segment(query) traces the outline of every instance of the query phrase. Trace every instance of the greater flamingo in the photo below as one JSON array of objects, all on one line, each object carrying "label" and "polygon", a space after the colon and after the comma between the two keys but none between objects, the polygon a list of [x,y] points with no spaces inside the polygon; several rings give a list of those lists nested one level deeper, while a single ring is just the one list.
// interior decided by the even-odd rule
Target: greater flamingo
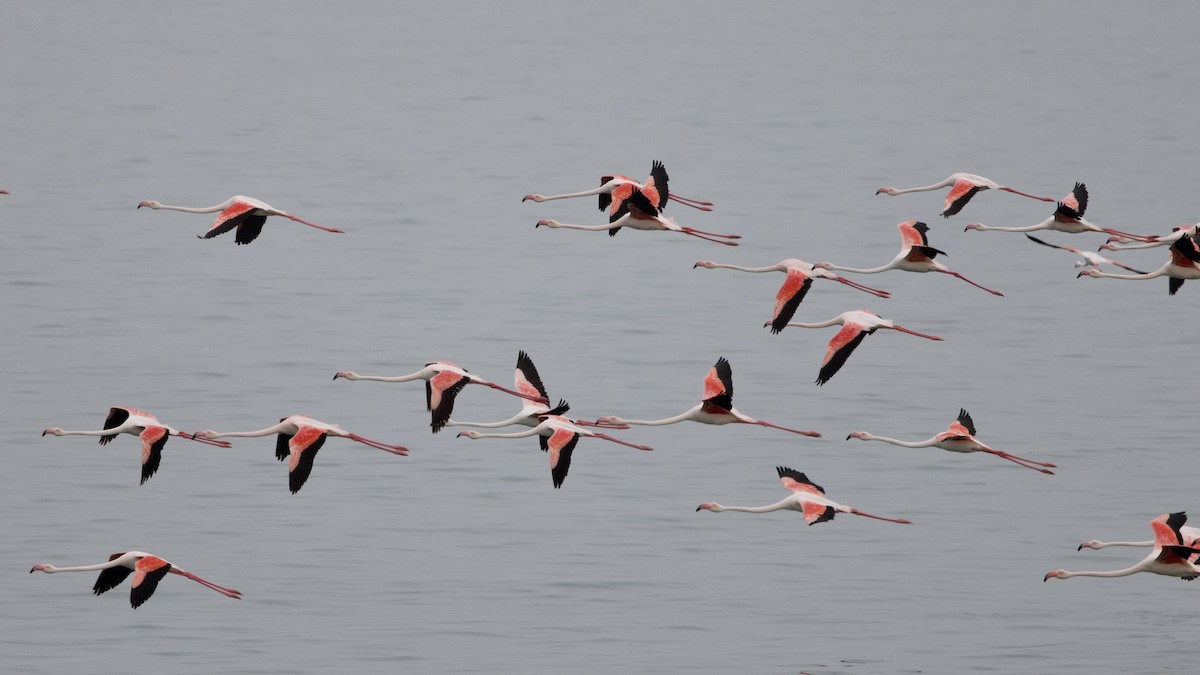
[{"label": "greater flamingo", "polygon": [[236,228],[235,241],[238,245],[251,243],[258,237],[268,216],[280,216],[327,232],[342,233],[340,229],[320,226],[279,210],[260,200],[242,195],[236,195],[220,204],[208,207],[188,207],[164,205],[156,201],[141,201],[137,208],[147,207],[156,210],[160,209],[180,211],[191,213],[203,213],[220,212],[210,229],[198,238],[208,239]]},{"label": "greater flamingo", "polygon": [[1003,293],[984,287],[968,279],[959,273],[950,270],[934,259],[938,255],[949,255],[944,252],[929,246],[927,238],[928,227],[925,223],[914,221],[906,221],[897,225],[901,235],[901,248],[896,257],[890,262],[882,266],[867,269],[843,267],[826,262],[814,263],[815,268],[867,274],[879,273],[894,269],[920,273],[937,272],[953,276],[994,295],[1003,296]]},{"label": "greater flamingo", "polygon": [[268,428],[245,432],[218,432],[210,429],[194,433],[197,438],[214,439],[224,437],[259,437],[277,434],[276,458],[281,461],[288,460],[289,488],[293,495],[302,488],[311,473],[315,456],[328,436],[347,438],[356,442],[397,455],[406,456],[409,452],[402,446],[390,445],[367,439],[341,429],[338,425],[322,422],[306,416],[297,414],[281,418],[279,423]]},{"label": "greater flamingo", "polygon": [[[499,422],[462,422],[451,419],[447,420],[445,426],[467,426],[479,428],[500,428],[518,424],[530,427],[537,426],[540,422],[539,416],[544,414],[563,415],[571,408],[565,400],[560,399],[558,405],[552,409],[544,403],[523,399],[522,409],[514,416]],[[522,349],[519,353],[514,376],[514,389],[522,393],[544,397],[549,397],[546,389],[531,358]],[[581,426],[598,426],[594,423],[576,420],[570,421]],[[626,426],[615,426],[601,425],[610,428],[629,428]]]},{"label": "greater flamingo", "polygon": [[1110,264],[1123,269],[1139,274],[1145,273],[1130,267],[1119,262],[1096,253],[1066,246],[1057,245],[1046,242],[1031,235],[1027,234],[1025,236],[1032,241],[1041,245],[1057,249],[1071,252],[1082,257],[1084,260],[1075,262],[1075,267],[1087,267],[1098,268],[1104,264]]},{"label": "greater flamingo", "polygon": [[757,425],[782,430],[801,435],[812,437],[820,437],[821,433],[814,431],[804,431],[785,427],[752,418],[738,411],[733,405],[733,384],[730,364],[724,357],[720,357],[716,363],[707,373],[704,379],[701,403],[678,415],[660,420],[629,420],[607,415],[596,420],[597,425],[667,425],[685,421],[691,421],[714,425],[722,425],[734,423]]},{"label": "greater flamingo", "polygon": [[140,437],[141,443],[141,485],[159,470],[162,451],[168,439],[172,435],[210,445],[227,448],[231,445],[225,441],[216,442],[194,436],[163,424],[152,414],[131,407],[115,406],[110,408],[102,430],[90,431],[69,431],[56,427],[46,428],[41,436],[50,435],[58,436],[73,435],[100,436],[99,443],[105,445],[112,441],[119,433],[126,433]]},{"label": "greater flamingo", "polygon": [[411,374],[391,377],[359,375],[351,371],[337,372],[332,379],[344,378],[351,381],[362,380],[389,382],[403,382],[421,379],[426,381],[426,392],[427,410],[431,412],[431,428],[433,433],[440,431],[446,424],[450,418],[456,396],[467,384],[476,384],[485,386],[538,403],[549,403],[548,398],[540,393],[515,391],[485,380],[447,361],[427,363],[423,369]]},{"label": "greater flamingo", "polygon": [[735,511],[762,513],[780,510],[792,510],[801,512],[808,526],[831,520],[839,512],[847,513],[902,524],[911,524],[910,520],[876,516],[846,505],[840,504],[825,497],[825,490],[809,480],[805,474],[780,465],[777,470],[782,486],[793,493],[784,499],[771,505],[755,507],[735,506],[725,506],[715,502],[701,503],[695,511],[707,510],[712,512]]},{"label": "greater flamingo", "polygon": [[136,609],[151,597],[160,581],[169,573],[179,575],[197,582],[204,586],[231,598],[240,599],[242,595],[239,591],[223,587],[203,579],[174,565],[166,560],[145,552],[137,551],[112,553],[107,563],[84,566],[59,568],[49,564],[40,563],[32,566],[30,573],[40,571],[49,574],[61,572],[101,571],[93,587],[93,594],[99,595],[113,589],[132,573],[131,590],[131,607]]},{"label": "greater flamingo", "polygon": [[829,279],[882,298],[890,298],[890,293],[856,283],[827,270],[814,268],[810,263],[799,259],[788,259],[767,267],[747,267],[704,260],[694,264],[693,268],[720,269],[730,269],[753,273],[760,273],[780,271],[788,275],[776,296],[776,301],[771,321],[772,333],[779,333],[793,317],[796,310],[808,292],[813,279]]},{"label": "greater flamingo", "polygon": [[539,194],[526,194],[521,202],[529,200],[540,202],[553,200],[597,195],[599,199],[599,210],[603,211],[609,209],[615,199],[620,199],[620,196],[614,195],[614,191],[623,187],[633,187],[641,189],[660,210],[666,207],[668,199],[704,211],[711,211],[713,203],[687,198],[671,193],[668,188],[668,175],[662,162],[654,160],[650,174],[645,183],[639,183],[633,179],[623,175],[615,175],[602,176],[600,187],[586,191],[546,196]]},{"label": "greater flamingo", "polygon": [[867,335],[872,334],[879,328],[894,330],[937,341],[943,341],[941,337],[917,332],[895,324],[891,320],[885,319],[866,309],[844,312],[826,321],[811,323],[791,322],[786,325],[807,328],[819,328],[842,324],[842,329],[832,338],[828,344],[816,382],[819,385],[823,385],[837,373],[849,357]]},{"label": "greater flamingo", "polygon": [[892,196],[916,192],[937,190],[948,186],[952,188],[945,198],[943,216],[947,218],[958,213],[978,191],[990,189],[995,189],[1046,202],[1053,202],[1053,199],[1031,195],[999,184],[989,179],[976,175],[962,172],[952,174],[947,178],[935,184],[919,187],[900,189],[892,187],[882,187],[877,190],[876,195],[885,194]]},{"label": "greater flamingo", "polygon": [[1098,278],[1109,278],[1131,280],[1149,279],[1164,276],[1169,278],[1168,290],[1170,295],[1174,295],[1186,280],[1200,279],[1200,251],[1191,236],[1183,235],[1170,246],[1170,258],[1163,266],[1153,272],[1129,275],[1108,273],[1092,268],[1080,271],[1077,277],[1088,276]]},{"label": "greater flamingo", "polygon": [[660,216],[657,208],[641,190],[635,187],[631,189],[629,197],[618,204],[609,224],[591,226],[562,223],[552,219],[539,220],[535,227],[561,228],[594,231],[607,230],[612,237],[624,226],[634,230],[679,232],[712,242],[737,247],[737,242],[722,239],[740,239],[739,235],[716,234],[678,225],[673,218]]},{"label": "greater flamingo", "polygon": [[1142,572],[1178,577],[1190,581],[1200,576],[1200,567],[1187,559],[1200,551],[1185,544],[1185,539],[1181,529],[1187,519],[1185,512],[1158,515],[1149,523],[1155,536],[1154,548],[1148,556],[1137,564],[1123,569],[1108,571],[1082,571],[1052,570],[1044,576],[1044,581],[1054,578],[1065,579],[1077,576],[1110,577],[1126,576]]},{"label": "greater flamingo", "polygon": [[542,414],[538,425],[528,430],[508,433],[485,433],[473,430],[459,432],[458,437],[467,437],[472,439],[489,438],[520,438],[538,435],[541,449],[548,453],[553,485],[557,489],[563,484],[569,469],[573,451],[580,437],[598,438],[643,451],[652,451],[651,447],[629,443],[604,434],[586,429],[559,415],[553,414]]},{"label": "greater flamingo", "polygon": [[963,230],[1011,232],[1028,232],[1040,230],[1052,230],[1066,233],[1101,232],[1125,237],[1139,241],[1148,241],[1151,237],[1127,233],[1109,228],[1102,228],[1091,223],[1083,218],[1088,202],[1088,192],[1085,185],[1077,182],[1073,190],[1058,203],[1055,212],[1047,219],[1034,225],[1021,227],[995,227],[977,223],[969,223]]},{"label": "greater flamingo", "polygon": [[1055,467],[1054,464],[1031,460],[1015,456],[1003,451],[994,449],[974,438],[976,431],[971,415],[965,409],[961,409],[957,419],[949,424],[948,429],[934,437],[923,441],[910,442],[874,435],[860,431],[851,432],[846,440],[855,439],[866,441],[880,441],[908,448],[934,447],[953,452],[964,453],[985,452],[1013,462],[1021,466],[1047,474],[1053,475],[1053,471],[1041,467]]}]

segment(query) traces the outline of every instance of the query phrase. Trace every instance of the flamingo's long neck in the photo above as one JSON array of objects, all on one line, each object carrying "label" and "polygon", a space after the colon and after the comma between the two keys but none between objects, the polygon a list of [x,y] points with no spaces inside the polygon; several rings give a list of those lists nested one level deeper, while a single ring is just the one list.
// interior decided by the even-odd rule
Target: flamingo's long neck
[{"label": "flamingo's long neck", "polygon": [[887,193],[894,196],[911,193],[936,190],[951,185],[954,181],[948,178],[935,184],[924,186],[902,189],[897,189],[893,188],[893,192]]},{"label": "flamingo's long neck", "polygon": [[710,509],[715,512],[726,511],[736,511],[754,513],[763,513],[794,508],[793,506],[794,500],[790,497],[770,505],[753,507],[745,506],[724,506],[719,504],[713,503]]},{"label": "flamingo's long neck", "polygon": [[1123,569],[1108,571],[1063,571],[1063,576],[1060,578],[1067,578],[1079,576],[1106,577],[1118,577],[1131,575],[1145,570],[1140,562],[1139,564]]},{"label": "flamingo's long neck", "polygon": [[479,433],[471,437],[474,438],[520,438],[527,437],[539,434],[542,430],[542,425],[524,431],[505,433]]},{"label": "flamingo's long neck", "polygon": [[1141,274],[1125,274],[1111,273],[1098,270],[1089,271],[1087,275],[1090,276],[1129,280],[1140,280],[1154,278],[1166,275],[1170,267],[1170,262],[1168,264],[1152,272]]},{"label": "flamingo's long neck", "polygon": [[259,437],[271,435],[279,433],[285,427],[281,423],[270,427],[254,431],[238,432],[213,432],[205,436],[213,438],[226,437]]},{"label": "flamingo's long neck", "polygon": [[[829,263],[824,264],[822,268],[827,269],[848,272],[863,274],[871,274],[885,272],[895,268],[895,261],[881,266],[873,268],[853,268],[836,265]],[[902,255],[906,254],[907,250]]]},{"label": "flamingo's long neck", "polygon": [[1050,218],[1035,225],[1019,227],[1006,227],[990,226],[982,224],[977,224],[969,229],[981,231],[1016,232],[1028,232],[1046,229],[1049,229],[1054,222],[1054,218]]},{"label": "flamingo's long neck", "polygon": [[385,376],[359,375],[355,374],[351,376],[346,376],[346,379],[352,380],[364,380],[386,382],[402,382],[411,381],[419,379],[423,379],[424,371],[419,371],[416,373],[399,376]]},{"label": "flamingo's long neck", "polygon": [[93,565],[69,567],[57,567],[49,566],[45,567],[40,570],[48,574],[63,572],[96,571],[124,565],[124,561],[119,558],[102,563]]},{"label": "flamingo's long neck", "polygon": [[532,415],[523,413],[503,421],[487,423],[483,422],[472,422],[448,420],[445,426],[465,426],[479,428],[501,428],[517,424],[524,424],[528,426],[536,426],[537,422],[537,418]]},{"label": "flamingo's long neck", "polygon": [[819,328],[826,327],[842,323],[842,318],[839,316],[825,321],[809,323],[810,322],[790,322],[786,325],[790,327]]},{"label": "flamingo's long neck", "polygon": [[117,434],[126,432],[127,430],[117,426],[116,428],[103,430],[91,431],[86,431],[80,430],[76,431],[70,430],[65,430],[53,435],[74,435],[97,436],[104,436]]},{"label": "flamingo's long neck", "polygon": [[715,268],[721,268],[753,273],[762,273],[778,271],[787,271],[778,265],[774,265],[766,267],[756,267],[756,268],[740,266],[731,264],[714,263],[706,267]]},{"label": "flamingo's long neck", "polygon": [[1155,542],[1151,540],[1146,541],[1132,542],[1121,541],[1111,542],[1097,542],[1089,548],[1100,549],[1112,546],[1141,547],[1149,547],[1153,546]]},{"label": "flamingo's long neck", "polygon": [[609,224],[591,226],[565,223],[554,222],[553,224],[547,222],[545,225],[550,228],[573,229],[591,231],[604,231],[621,227],[630,221],[629,216],[627,215]]},{"label": "flamingo's long neck", "polygon": [[208,213],[222,211],[230,205],[232,201],[228,200],[217,205],[208,207],[189,207],[160,204],[156,206],[149,206],[149,208],[156,209],[173,210],[191,213]]},{"label": "flamingo's long neck", "polygon": [[612,418],[613,422],[619,424],[650,426],[655,426],[668,425],[680,422],[694,419],[693,414],[696,409],[694,408],[672,417],[656,420],[632,420],[620,418]]},{"label": "flamingo's long neck", "polygon": [[579,192],[545,196],[540,197],[533,200],[539,202],[554,200],[571,198],[592,196],[604,193],[611,193],[613,189],[613,185],[606,184],[601,187]]},{"label": "flamingo's long neck", "polygon": [[875,441],[879,441],[903,447],[912,448],[917,448],[930,447],[934,446],[937,438],[933,438],[922,441],[911,442],[885,437],[876,436],[868,434],[863,434],[858,437],[862,440]]}]

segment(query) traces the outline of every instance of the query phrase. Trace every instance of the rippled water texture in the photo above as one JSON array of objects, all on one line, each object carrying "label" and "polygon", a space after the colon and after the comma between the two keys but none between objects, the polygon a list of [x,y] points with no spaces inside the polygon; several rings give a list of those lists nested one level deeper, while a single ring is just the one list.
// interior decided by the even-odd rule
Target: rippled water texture
[{"label": "rippled water texture", "polygon": [[[1075,551],[1082,539],[1146,539],[1154,515],[1199,507],[1192,404],[1200,281],[1169,297],[1166,283],[1076,279],[1070,254],[1034,246],[1020,235],[962,231],[967,222],[1022,226],[1047,218],[1054,205],[986,191],[950,220],[940,218],[942,192],[876,198],[879,185],[917,186],[963,170],[1056,199],[1086,181],[1093,223],[1149,233],[1196,221],[1194,14],[1188,6],[1141,8],[1124,2],[971,4],[805,3],[208,3],[137,5],[17,2],[5,11],[0,70],[0,224],[3,228],[2,428],[0,671],[14,673],[578,672],[1032,673],[1163,672],[1191,664],[1198,585],[1158,576],[1041,582],[1046,570],[1126,568],[1144,550]],[[705,371],[722,355],[732,362],[738,409],[758,418],[824,433],[814,440],[754,427],[687,424],[619,432],[652,454],[584,439],[560,491],[533,439],[477,441],[429,432],[421,385],[333,381],[336,370],[399,375],[444,358],[505,385],[521,348],[532,354],[553,397],[566,397],[580,416],[669,417],[696,403]],[[997,299],[950,277],[895,272],[858,279],[894,293],[888,300],[817,282],[795,318],[814,322],[862,306],[945,343],[880,330],[825,387],[812,383],[832,330],[763,330],[783,277],[694,268],[702,258],[757,267],[792,257],[871,268],[896,254],[898,221],[923,220],[950,267],[1007,295]],[[301,494],[291,495],[270,438],[238,439],[230,450],[171,440],[157,476],[138,486],[138,440],[38,437],[43,427],[99,428],[110,405],[138,406],[181,428],[255,429],[300,412],[412,450],[406,459],[330,438]],[[610,171],[645,177],[653,158],[666,162],[675,192],[717,203],[713,214],[671,205],[680,224],[744,235],[739,249],[659,232],[594,233],[533,228],[538,219],[604,223],[592,199],[521,204],[522,194],[584,191]],[[234,602],[174,576],[141,609],[129,610],[126,587],[92,598],[93,574],[28,575],[33,562],[83,566],[128,549],[149,550],[246,596]],[[774,467],[803,470],[835,499],[875,513],[911,518],[911,527],[847,516],[809,528],[797,514],[695,513],[697,503],[769,504],[783,497]],[[202,207],[244,193],[346,234],[328,234],[275,217],[252,246],[235,246],[231,235],[200,241],[213,216],[133,208],[143,199]],[[1060,466],[1056,476],[1042,476],[993,457],[843,440],[854,429],[916,441],[943,431],[962,406],[973,414],[982,441]],[[475,386],[460,394],[455,417],[497,421],[518,410],[513,398]],[[1165,248],[1123,255],[1135,268],[1156,269],[1167,257]],[[1094,251],[1103,237],[1049,233],[1045,239]]]}]

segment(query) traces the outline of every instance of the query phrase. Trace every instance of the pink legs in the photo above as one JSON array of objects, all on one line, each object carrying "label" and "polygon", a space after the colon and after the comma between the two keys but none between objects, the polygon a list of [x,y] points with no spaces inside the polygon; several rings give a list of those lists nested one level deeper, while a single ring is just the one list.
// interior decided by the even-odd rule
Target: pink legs
[{"label": "pink legs", "polygon": [[172,567],[170,572],[186,577],[226,596],[236,599],[241,599],[242,593],[239,591],[223,587],[208,581],[188,572]]},{"label": "pink legs", "polygon": [[799,430],[785,427],[759,420],[751,422],[745,422],[743,423],[753,424],[776,429],[782,430],[801,435],[818,438],[822,436],[819,432]]},{"label": "pink legs", "polygon": [[672,200],[693,208],[704,211],[712,211],[713,204],[710,202],[691,199],[674,194],[668,192],[668,199]]},{"label": "pink legs", "polygon": [[604,422],[594,422],[579,420],[573,420],[574,424],[581,427],[589,427],[620,430],[631,428],[629,424],[616,424]]},{"label": "pink legs", "polygon": [[717,234],[701,231],[688,227],[680,227],[679,231],[686,234],[712,242],[730,246],[737,246],[738,243],[730,241],[724,241],[721,239],[740,239],[740,235],[731,235]]},{"label": "pink legs", "polygon": [[898,519],[882,517],[874,515],[853,508],[849,508],[849,513],[857,515],[871,518],[895,523],[906,524],[913,524],[908,519]]},{"label": "pink legs", "polygon": [[1046,202],[1054,202],[1057,200],[1054,199],[1036,196],[1015,190],[1011,188],[1006,187],[1002,187],[998,189],[1000,189],[1011,193]]},{"label": "pink legs", "polygon": [[364,438],[355,434],[349,434],[346,436],[350,439],[368,446],[374,448],[386,451],[396,455],[407,456],[408,452],[405,447],[396,445],[390,445]]},{"label": "pink legs", "polygon": [[603,439],[640,450],[649,451],[653,450],[653,448],[648,446],[632,444],[601,433],[595,433],[592,437]]},{"label": "pink legs", "polygon": [[834,280],[849,286],[882,298],[890,298],[890,293],[888,292],[866,286],[842,277],[837,277]]},{"label": "pink legs", "polygon": [[[891,329],[936,341],[944,341],[944,339],[940,337],[932,335],[917,332],[894,324]],[[888,328],[885,325],[881,327]]]},{"label": "pink legs", "polygon": [[230,448],[231,444],[227,441],[215,440],[197,437],[192,434],[184,432],[179,432],[178,435],[182,438],[218,447],[226,448]]},{"label": "pink legs", "polygon": [[1055,464],[1034,461],[1014,456],[1003,451],[991,449],[987,449],[986,452],[1008,460],[1018,464],[1021,466],[1035,470],[1050,475],[1054,475],[1054,472],[1040,467],[1052,467],[1056,468]]},{"label": "pink legs", "polygon": [[966,278],[959,273],[948,270],[935,270],[937,271],[954,276],[970,284],[988,292],[994,295],[1004,297],[1003,293],[984,287]]},{"label": "pink legs", "polygon": [[286,213],[276,213],[272,215],[279,215],[292,220],[315,228],[334,233],[343,233],[344,231],[340,229],[324,227],[304,220]]}]

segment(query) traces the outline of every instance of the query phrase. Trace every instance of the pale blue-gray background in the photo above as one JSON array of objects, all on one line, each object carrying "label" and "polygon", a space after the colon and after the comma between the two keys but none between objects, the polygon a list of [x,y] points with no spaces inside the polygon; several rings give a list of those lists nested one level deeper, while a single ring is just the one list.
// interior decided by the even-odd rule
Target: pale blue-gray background
[{"label": "pale blue-gray background", "polygon": [[[0,30],[0,219],[3,228],[0,471],[0,669],[6,673],[585,672],[1153,672],[1189,666],[1198,588],[1169,577],[1041,581],[1046,570],[1124,568],[1144,555],[1138,549],[1075,552],[1082,538],[1146,539],[1155,514],[1197,508],[1193,400],[1200,283],[1168,298],[1166,283],[1076,279],[1070,256],[1006,234],[962,232],[966,222],[1026,226],[1047,217],[1053,205],[986,192],[948,222],[938,216],[943,192],[875,198],[876,187],[923,185],[964,170],[1058,199],[1079,179],[1091,188],[1091,221],[1151,233],[1196,221],[1196,15],[1190,6],[1104,2],[904,5],[896,3],[133,3],[9,3]],[[507,385],[518,348],[530,351],[550,389],[584,416],[668,417],[695,403],[704,373],[720,355],[732,360],[739,409],[757,417],[826,434],[818,441],[757,428],[686,425],[623,432],[653,454],[583,440],[564,488],[555,491],[535,440],[476,441],[429,433],[421,385],[331,382],[337,369],[398,375],[443,358]],[[890,301],[818,283],[796,316],[813,322],[860,306],[947,340],[937,344],[889,332],[871,336],[830,384],[811,383],[832,331],[762,330],[782,276],[691,269],[700,258],[758,266],[791,256],[870,268],[895,255],[899,220],[924,219],[951,267],[1008,295],[997,299],[949,277],[895,273],[860,280],[893,291]],[[43,427],[99,428],[110,405],[139,406],[180,428],[254,429],[298,411],[413,450],[403,459],[331,438],[302,493],[290,496],[270,439],[241,439],[229,451],[173,439],[153,480],[137,486],[137,439],[39,438]],[[745,236],[737,250],[663,233],[534,230],[538,218],[603,223],[592,199],[528,204],[521,195],[585,190],[610,171],[644,177],[653,158],[666,162],[676,192],[718,203],[711,215],[672,205],[681,224]],[[135,613],[126,588],[91,598],[92,574],[27,575],[33,562],[81,566],[136,547],[246,594],[238,603],[172,577]],[[838,501],[916,522],[905,527],[848,516],[808,529],[797,514],[695,514],[696,503],[767,504],[783,497],[774,466],[803,469]],[[253,245],[197,240],[212,216],[133,209],[143,198],[200,207],[245,193],[347,234],[332,235],[274,218]],[[1052,478],[990,458],[843,441],[852,429],[916,440],[940,433],[964,406],[989,444],[1060,465]],[[461,394],[456,418],[501,419],[516,411],[514,399],[476,387]],[[1160,248],[1124,258],[1147,270],[1166,260]],[[1050,235],[1045,238],[1093,249],[1103,237]]]}]

